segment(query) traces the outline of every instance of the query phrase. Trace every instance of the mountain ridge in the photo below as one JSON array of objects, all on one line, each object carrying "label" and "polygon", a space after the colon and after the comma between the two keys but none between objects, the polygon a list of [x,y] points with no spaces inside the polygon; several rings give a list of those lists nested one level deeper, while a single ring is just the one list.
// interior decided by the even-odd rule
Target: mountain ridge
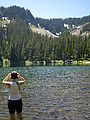
[{"label": "mountain ridge", "polygon": [[[16,5],[12,6],[6,8],[1,6],[0,9],[0,20],[2,17],[6,17],[11,20],[18,18],[25,20],[26,22],[35,26],[36,27],[36,31],[35,29],[32,31],[36,32],[37,30],[37,33],[40,33],[40,29],[38,27],[38,23],[39,25],[42,29],[41,31],[45,30],[44,29],[46,30],[44,34],[46,35],[46,31],[50,31],[48,33],[50,32],[51,35],[51,33],[55,36],[56,36],[66,31],[67,31],[74,35],[80,35],[76,33],[74,34],[75,29],[79,28],[77,27],[79,26],[83,26],[85,24],[90,22],[90,15],[82,17],[83,18],[64,18],[66,19],[59,18],[47,19],[39,18],[35,18],[30,11],[31,10],[26,9],[26,11],[22,6],[22,8],[18,6],[14,6]],[[79,32],[80,34],[80,31]]]}]

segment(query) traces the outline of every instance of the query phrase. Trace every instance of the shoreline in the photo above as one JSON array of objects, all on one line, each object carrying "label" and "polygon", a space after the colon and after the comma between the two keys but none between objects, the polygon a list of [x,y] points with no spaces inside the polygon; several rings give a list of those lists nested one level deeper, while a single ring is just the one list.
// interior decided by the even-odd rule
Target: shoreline
[{"label": "shoreline", "polygon": [[[89,60],[85,60],[81,61],[81,60],[77,62],[78,61],[72,61],[71,63],[66,61],[64,65],[64,62],[61,60],[55,60],[55,63],[53,60],[49,63],[48,64],[48,65],[45,64],[45,62],[44,60],[42,65],[40,62],[41,61],[38,61],[32,62],[28,60],[29,61],[25,61],[25,65],[20,65],[21,68],[22,67],[35,66],[44,66],[42,67],[46,66],[90,66],[90,61]],[[10,67],[10,61],[5,62],[5,60],[4,60],[2,68],[3,67]],[[18,67],[19,67],[19,66],[15,66]]]}]

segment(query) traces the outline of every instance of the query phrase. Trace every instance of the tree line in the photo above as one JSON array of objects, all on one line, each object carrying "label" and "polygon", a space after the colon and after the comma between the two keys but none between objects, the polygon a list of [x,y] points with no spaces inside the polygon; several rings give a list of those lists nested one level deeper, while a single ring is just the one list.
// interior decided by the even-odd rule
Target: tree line
[{"label": "tree line", "polygon": [[[69,30],[73,28],[72,26],[75,25],[73,26],[78,26],[88,23],[90,23],[90,15],[85,17],[79,18],[68,18],[64,19],[60,18],[55,19],[57,18],[49,19],[36,18],[37,23],[43,28],[43,27],[51,32],[55,34],[57,33],[64,32],[64,30],[66,30],[66,29],[64,26],[64,24],[68,24],[68,25],[70,29],[67,29],[69,31],[71,31]],[[87,25],[88,29],[90,25]]]},{"label": "tree line", "polygon": [[[64,18],[66,19],[59,18],[45,19],[39,18],[35,18],[30,11],[31,10],[26,9],[26,11],[22,6],[22,8],[18,6],[14,6],[16,5],[12,6],[6,8],[2,6],[0,8],[0,18],[5,17],[6,17],[11,20],[18,18],[19,18],[26,21],[28,23],[30,23],[36,26],[38,26],[38,23],[42,28],[46,28],[45,29],[50,31],[51,32],[55,34],[58,33],[63,32],[65,32],[63,31],[67,29],[64,27],[64,24],[68,24],[70,29],[73,28],[72,25],[77,26],[79,26],[88,22],[90,22],[90,15],[80,18]],[[68,28],[67,30],[70,31]]]},{"label": "tree line", "polygon": [[90,36],[82,37],[78,36],[78,37],[70,35],[69,33],[65,33],[60,35],[59,38],[49,38],[46,36],[42,36],[32,32],[28,24],[25,20],[17,19],[13,20],[12,20],[10,24],[8,24],[6,28],[2,27],[0,27],[0,60],[1,62],[2,58],[10,60],[10,66],[20,66],[25,65],[25,61],[29,60],[30,61],[33,63],[37,63],[38,60],[40,64],[40,65],[44,65],[44,61],[45,63],[45,65],[50,65],[52,62],[53,61],[55,65],[56,60],[62,60],[64,65],[65,65],[67,61],[71,66],[72,61],[75,60],[78,62],[80,60],[84,60],[90,58]]}]

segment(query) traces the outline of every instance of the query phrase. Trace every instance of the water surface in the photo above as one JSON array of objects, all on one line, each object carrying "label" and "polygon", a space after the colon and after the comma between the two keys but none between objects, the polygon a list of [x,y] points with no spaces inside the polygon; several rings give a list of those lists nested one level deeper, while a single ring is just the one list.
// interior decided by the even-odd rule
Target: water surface
[{"label": "water surface", "polygon": [[[21,88],[21,92],[23,99],[23,116],[24,120],[90,120],[90,67],[84,66],[76,66],[78,67],[73,66],[71,67],[24,67],[16,68],[18,67],[12,68],[0,68],[0,73],[1,81],[5,76],[5,75],[12,71],[13,70],[17,70],[26,80],[26,84]],[[0,95],[1,93],[0,102],[0,120],[8,120],[8,111],[7,107],[8,93],[8,88],[1,84],[0,85]]]}]

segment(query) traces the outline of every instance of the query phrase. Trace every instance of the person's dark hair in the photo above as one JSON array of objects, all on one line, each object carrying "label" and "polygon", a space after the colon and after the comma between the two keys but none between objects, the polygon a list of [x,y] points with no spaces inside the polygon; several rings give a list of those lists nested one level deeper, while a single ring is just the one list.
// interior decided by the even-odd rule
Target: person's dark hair
[{"label": "person's dark hair", "polygon": [[17,73],[18,72],[14,71],[12,72],[11,73],[11,79],[17,79],[18,78]]}]

